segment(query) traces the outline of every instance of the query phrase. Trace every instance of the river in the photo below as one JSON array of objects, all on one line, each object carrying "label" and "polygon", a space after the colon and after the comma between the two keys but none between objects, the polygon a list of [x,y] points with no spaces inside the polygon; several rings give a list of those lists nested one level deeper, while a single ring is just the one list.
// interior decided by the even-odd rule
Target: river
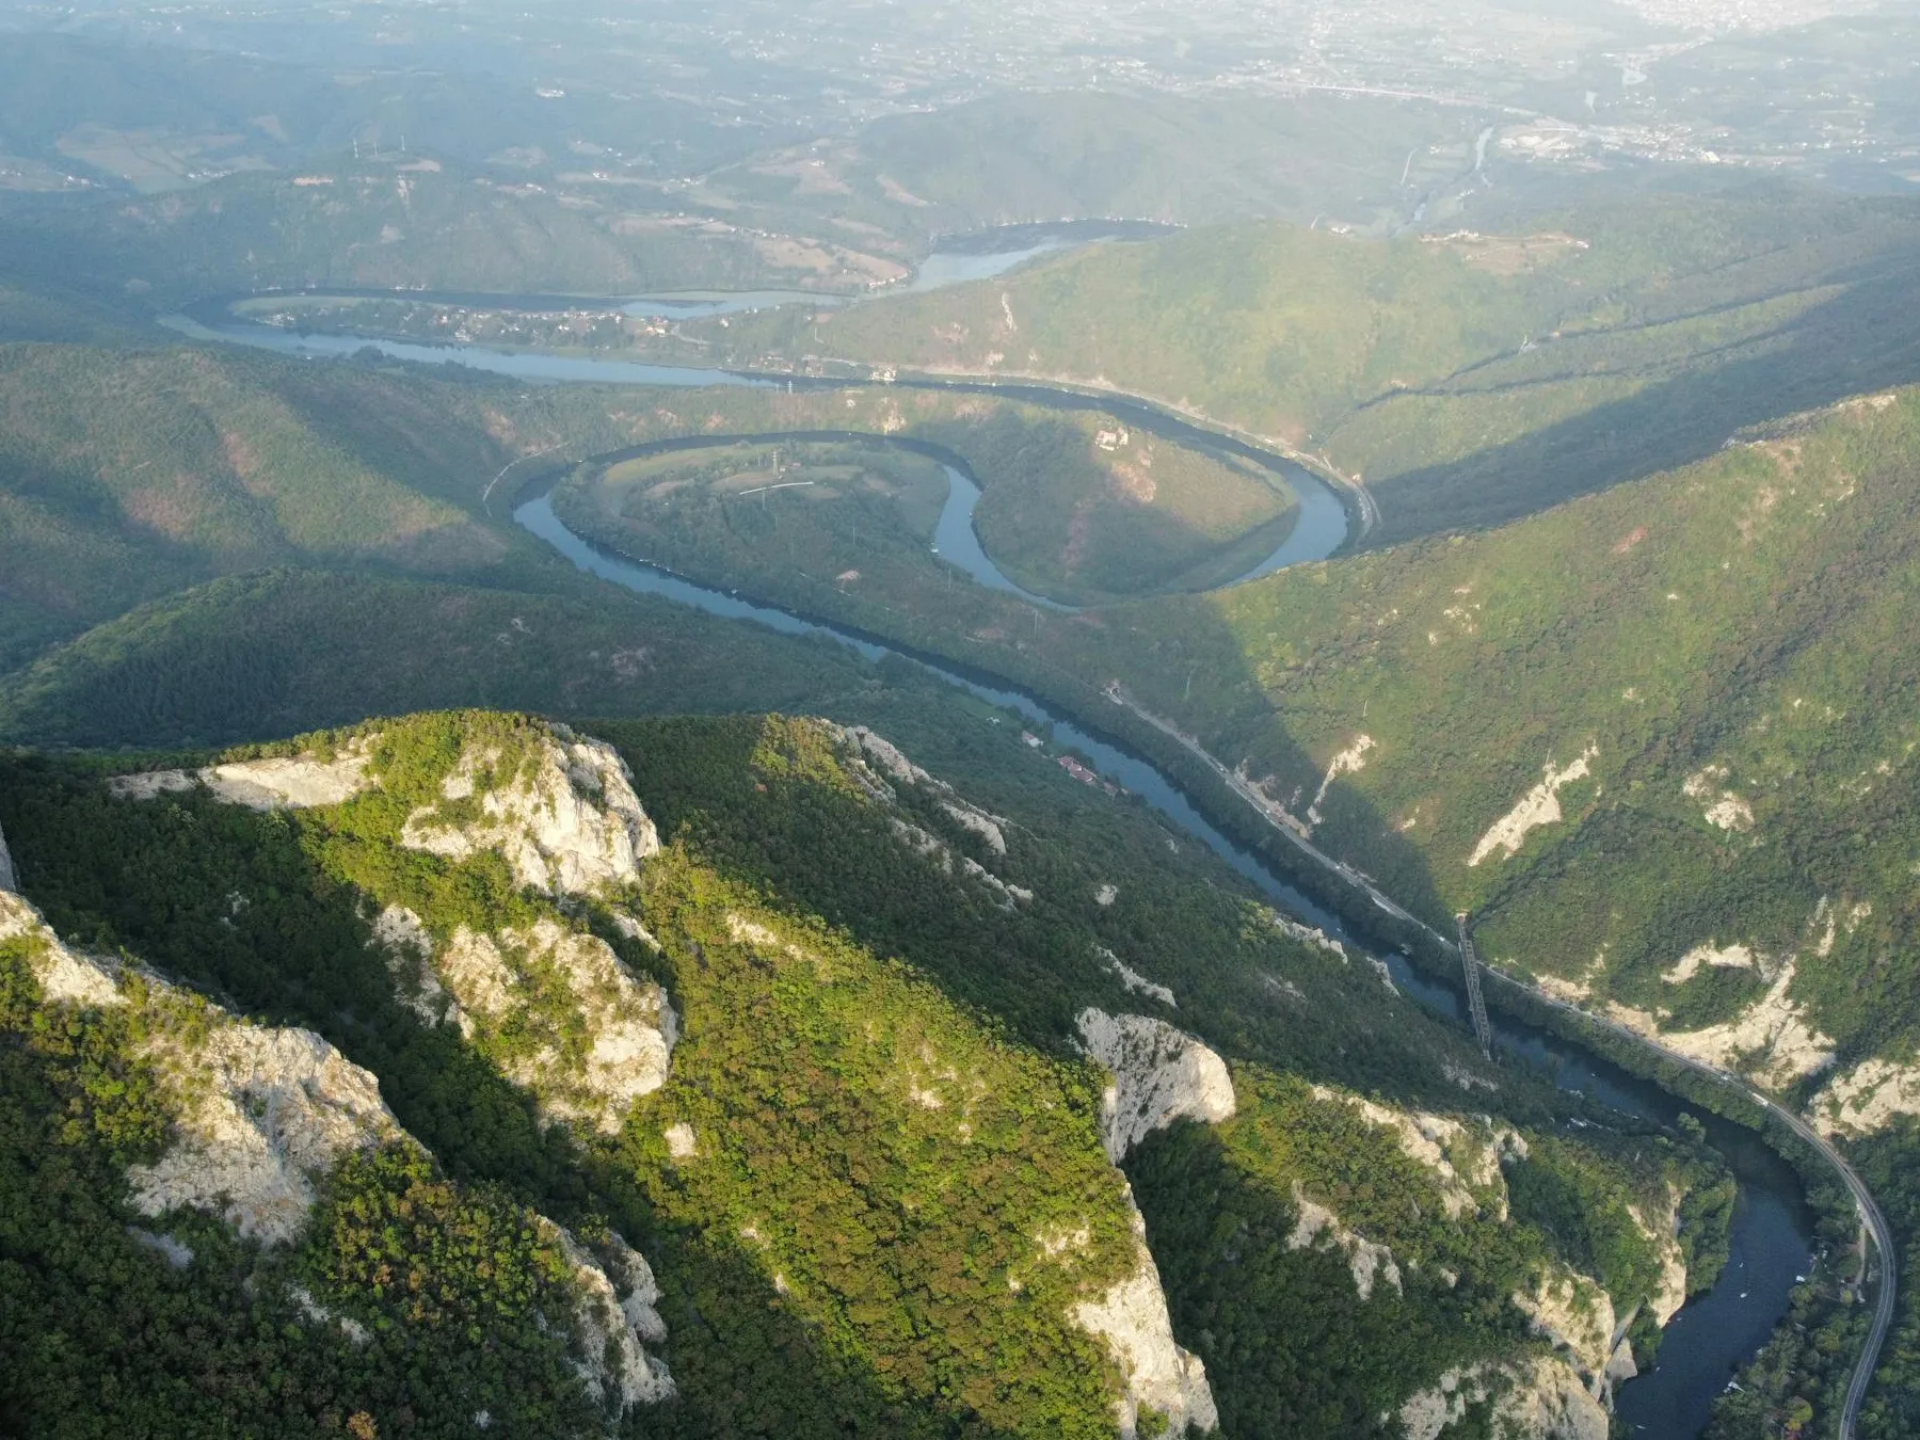
[{"label": "river", "polygon": [[[1496,1017],[1495,1041],[1503,1053],[1547,1066],[1558,1084],[1639,1117],[1670,1124],[1684,1111],[1698,1115],[1740,1182],[1727,1269],[1711,1293],[1683,1309],[1669,1325],[1656,1370],[1619,1388],[1618,1412],[1643,1440],[1695,1440],[1734,1369],[1752,1358],[1787,1310],[1790,1291],[1811,1262],[1812,1221],[1798,1178],[1754,1133],[1687,1106],[1676,1097],[1558,1037]],[[549,493],[537,493],[517,505],[513,519],[583,570],[624,588],[792,635],[823,638],[850,647],[872,661],[899,654],[982,700],[1018,713],[1057,748],[1072,750],[1215,853],[1283,910],[1362,951],[1365,947],[1346,927],[1209,823],[1171,781],[1146,760],[995,679],[860,633],[761,605],[612,553],[570,532],[555,515]],[[645,364],[376,342],[383,353],[432,363],[448,360],[532,380],[666,385],[773,384],[765,379]],[[970,519],[980,492],[969,477],[950,466],[950,492],[937,535],[942,554],[986,584],[1017,591],[979,547]],[[309,355],[347,356],[373,342],[350,336],[303,337],[230,318],[212,326],[181,316],[168,322],[185,335]],[[1389,954],[1391,972],[1403,992],[1464,1022],[1464,996]],[[1246,453],[1259,453],[1140,406],[1146,420]],[[1120,409],[1127,403],[1021,387],[1013,393]],[[1308,491],[1301,489],[1302,515],[1289,544],[1309,525]],[[1336,497],[1315,480],[1338,515],[1342,540],[1347,518]],[[1293,562],[1275,554],[1243,579]]]},{"label": "river", "polygon": [[[1501,1053],[1547,1067],[1558,1085],[1641,1119],[1672,1125],[1683,1112],[1697,1115],[1739,1182],[1727,1268],[1712,1291],[1684,1308],[1669,1324],[1655,1370],[1619,1388],[1617,1411],[1646,1440],[1695,1440],[1707,1423],[1713,1403],[1736,1368],[1752,1358],[1787,1311],[1792,1288],[1811,1263],[1812,1219],[1796,1174],[1754,1133],[1703,1110],[1558,1037],[1494,1014],[1494,1039]],[[584,571],[632,590],[793,635],[825,638],[851,647],[872,661],[899,654],[984,701],[1017,712],[1055,748],[1072,750],[1214,852],[1286,912],[1363,952],[1365,947],[1345,926],[1204,819],[1180,791],[1149,762],[1058,714],[1029,695],[953,665],[864,635],[740,598],[615,554],[570,532],[554,513],[549,493],[523,500],[513,518]],[[1466,1025],[1465,996],[1391,953],[1385,957],[1399,989]]]}]

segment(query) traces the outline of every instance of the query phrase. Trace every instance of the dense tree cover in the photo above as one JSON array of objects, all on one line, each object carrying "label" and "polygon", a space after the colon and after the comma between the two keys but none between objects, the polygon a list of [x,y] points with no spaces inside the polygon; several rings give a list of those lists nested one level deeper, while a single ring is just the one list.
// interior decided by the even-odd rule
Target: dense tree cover
[{"label": "dense tree cover", "polygon": [[134,1003],[97,1010],[44,1002],[29,965],[34,936],[0,942],[0,1425],[17,1436],[468,1435],[480,1411],[517,1434],[575,1437],[597,1420],[574,1363],[570,1279],[544,1221],[500,1193],[450,1184],[420,1151],[402,1142],[345,1162],[322,1182],[324,1201],[305,1238],[287,1250],[263,1250],[209,1217],[180,1213],[161,1222],[184,1263],[174,1263],[128,1204],[124,1165],[160,1154],[173,1116],[142,1047],[149,1035],[191,1048],[216,1020],[204,1003],[131,983]]},{"label": "dense tree cover", "polygon": [[815,280],[815,264],[848,268],[847,284],[899,276],[904,269],[829,240],[794,246],[785,265],[777,251],[730,227],[698,231],[655,217],[570,205],[544,189],[497,182],[450,160],[423,167],[392,157],[348,162],[334,144],[312,172],[327,183],[302,185],[292,173],[241,173],[164,196],[103,195],[94,203],[14,209],[0,233],[0,255],[11,269],[46,281],[121,298],[127,276],[143,277],[140,304],[159,314],[206,296],[246,289],[300,289],[318,286],[613,295],[691,288],[750,289]]},{"label": "dense tree cover", "polygon": [[[1392,1377],[1410,1335],[1429,1336],[1433,1355],[1511,1354],[1519,1333],[1494,1280],[1446,1291],[1434,1276],[1500,1242],[1513,1267],[1557,1253],[1538,1229],[1448,1224],[1428,1173],[1341,1103],[1324,1103],[1277,1067],[1444,1106],[1465,1047],[1357,967],[1285,937],[1206,857],[1175,846],[1130,805],[1074,784],[985,713],[954,711],[904,689],[884,702],[898,732],[1004,817],[1005,857],[956,823],[932,788],[902,784],[883,802],[825,727],[779,719],[598,724],[634,762],[638,789],[670,844],[625,898],[662,948],[653,953],[595,918],[513,888],[496,856],[455,863],[396,845],[403,820],[422,804],[457,818],[476,797],[448,802],[440,781],[465,756],[481,757],[476,795],[512,781],[538,731],[512,715],[431,715],[233,754],[328,753],[378,733],[371,764],[383,786],[333,810],[258,815],[189,791],[135,804],[108,799],[93,763],[15,756],[0,761],[0,816],[29,891],[63,933],[106,949],[122,945],[250,1014],[314,1027],[380,1076],[384,1096],[445,1169],[384,1152],[336,1175],[297,1274],[321,1303],[370,1327],[393,1365],[432,1365],[449,1393],[494,1407],[489,1377],[517,1384],[529,1406],[553,1404],[540,1368],[557,1354],[506,1323],[552,1281],[552,1252],[526,1206],[592,1231],[610,1222],[646,1252],[660,1278],[679,1399],[633,1422],[668,1436],[1104,1434],[1114,1381],[1101,1345],[1068,1319],[1070,1306],[1132,1270],[1132,1238],[1119,1182],[1096,1138],[1097,1076],[1062,1046],[1079,1004],[1155,1009],[1122,989],[1096,945],[1178,992],[1176,1020],[1236,1054],[1266,1054],[1277,1073],[1240,1072],[1241,1129],[1162,1136],[1132,1168],[1185,1343],[1239,1357],[1263,1324],[1273,1364],[1217,1365],[1223,1403],[1271,1413],[1294,1391],[1291,1365],[1328,1334],[1346,1335],[1345,1359],[1298,1401],[1337,1432],[1429,1378],[1424,1367]],[[668,985],[684,1025],[667,1087],[640,1101],[618,1139],[592,1140],[538,1124],[534,1097],[504,1082],[485,1050],[413,1015],[368,935],[367,902],[409,904],[443,937],[461,924],[494,932],[538,918],[595,931]],[[1340,1258],[1287,1250],[1294,1178],[1428,1277],[1361,1306]],[[1259,1287],[1221,1311],[1214,1221],[1227,1214],[1270,1232],[1275,1278],[1309,1285],[1281,1308]],[[891,829],[898,817],[1036,892],[1012,912],[912,855]],[[1548,1096],[1517,1072],[1502,1075],[1503,1105],[1546,1119]],[[1158,1147],[1225,1142],[1234,1160],[1163,1164]],[[376,1376],[354,1396],[387,1435],[395,1402]],[[484,1359],[434,1349],[497,1319]],[[664,1132],[689,1125],[694,1153],[675,1155]],[[1601,1150],[1581,1151],[1594,1176],[1617,1174]],[[1575,1199],[1603,1215],[1616,1188]],[[149,1279],[175,1275],[140,1251]]]},{"label": "dense tree cover", "polygon": [[[1019,819],[1001,827],[1008,851],[1000,856],[942,808],[942,795],[931,787],[896,785],[893,805],[878,807],[846,776],[847,757],[826,730],[810,722],[742,717],[736,719],[599,722],[594,729],[619,745],[663,834],[678,836],[721,872],[788,897],[793,905],[846,929],[877,953],[899,956],[939,979],[948,992],[1012,1024],[1035,1045],[1055,1048],[1074,1033],[1074,1017],[1089,1002],[1117,1011],[1156,1007],[1124,987],[1102,950],[1176,993],[1178,1012],[1160,1011],[1233,1053],[1261,1056],[1301,1073],[1410,1098],[1459,1096],[1447,1072],[1470,1073],[1477,1064],[1463,1038],[1407,1002],[1386,995],[1373,968],[1290,937],[1201,854],[1169,853],[1169,840],[1132,805],[1076,786],[1001,725],[949,726],[944,766],[972,800]],[[987,887],[935,876],[890,828],[897,815],[1033,894],[1012,909]],[[933,715],[905,708],[887,730],[909,744],[927,735]],[[1551,1100],[1521,1082],[1509,1104],[1540,1114]]]},{"label": "dense tree cover", "polygon": [[335,572],[283,570],[221,579],[136,609],[0,680],[0,738],[8,742],[79,746],[216,745],[433,706],[485,705],[634,714],[695,709],[738,711],[776,699],[792,707],[829,708],[875,686],[875,671],[850,652],[827,642],[796,642],[660,601],[623,594],[540,594]]},{"label": "dense tree cover", "polygon": [[443,498],[452,484],[480,471],[478,484],[500,467],[499,447],[472,416],[422,403],[430,390],[381,382],[346,367],[298,367],[246,357],[180,349],[128,351],[64,345],[0,345],[0,569],[8,576],[0,618],[0,667],[16,665],[43,644],[195,582],[264,565],[304,562],[499,580],[516,573],[512,548]]},{"label": "dense tree cover", "polygon": [[768,311],[701,334],[720,357],[745,362],[772,353],[937,371],[1037,377],[1141,394],[1320,453],[1377,489],[1384,513],[1376,543],[1528,514],[1561,499],[1710,454],[1732,430],[1874,386],[1920,377],[1920,338],[1907,314],[1889,314],[1884,296],[1911,290],[1915,270],[1910,201],[1835,202],[1832,197],[1742,186],[1717,194],[1656,193],[1527,217],[1519,234],[1402,237],[1387,243],[1275,224],[1210,227],[1146,244],[1093,248],[1041,262],[1014,276],[859,306],[818,327],[805,315]]}]

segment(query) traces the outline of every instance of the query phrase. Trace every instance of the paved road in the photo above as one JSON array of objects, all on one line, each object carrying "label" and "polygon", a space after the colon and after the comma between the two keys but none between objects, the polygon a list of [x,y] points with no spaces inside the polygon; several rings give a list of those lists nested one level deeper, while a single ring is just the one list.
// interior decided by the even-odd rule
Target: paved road
[{"label": "paved road", "polygon": [[[1897,1262],[1891,1230],[1876,1200],[1846,1159],[1804,1120],[1734,1074],[1675,1051],[1640,1032],[1560,1000],[1516,978],[1482,966],[1484,974],[1527,995],[1531,999],[1614,1034],[1733,1089],[1781,1120],[1836,1171],[1852,1196],[1881,1262],[1876,1310],[1862,1353],[1850,1381],[1838,1429],[1839,1440],[1855,1440],[1858,1414],[1892,1325],[1896,1303]],[[1107,698],[1179,743],[1203,762],[1281,835],[1315,863],[1335,873],[1363,892],[1379,909],[1421,930],[1444,949],[1458,954],[1456,943],[1406,910],[1359,872],[1316,847],[1284,810],[1261,793],[1246,777],[1222,764],[1189,735],[1130,699],[1115,681],[1106,689]]]}]

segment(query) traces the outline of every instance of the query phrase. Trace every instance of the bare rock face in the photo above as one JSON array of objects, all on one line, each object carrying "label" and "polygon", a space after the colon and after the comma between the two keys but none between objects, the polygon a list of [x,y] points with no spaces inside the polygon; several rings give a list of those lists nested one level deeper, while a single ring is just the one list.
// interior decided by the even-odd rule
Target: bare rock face
[{"label": "bare rock face", "polygon": [[1644,1235],[1659,1247],[1662,1273],[1658,1287],[1648,1301],[1648,1308],[1656,1323],[1663,1328],[1685,1303],[1687,1296],[1688,1274],[1678,1236],[1680,1226],[1679,1211],[1680,1193],[1670,1185],[1668,1205],[1664,1213],[1645,1214],[1637,1207],[1629,1205],[1628,1213]]},{"label": "bare rock face", "polygon": [[[410,817],[401,837],[404,845],[458,861],[489,850],[503,854],[520,885],[557,895],[590,895],[637,877],[639,861],[659,852],[658,834],[633,790],[627,766],[609,744],[577,737],[564,726],[554,725],[530,765],[524,766],[510,784],[478,796],[478,820],[450,820],[434,809],[422,809]],[[442,793],[450,802],[474,797],[477,773],[498,757],[469,752],[443,783]]]},{"label": "bare rock face", "polygon": [[366,773],[371,744],[364,741],[329,761],[312,756],[287,757],[214,765],[197,771],[165,770],[118,777],[108,781],[109,792],[122,799],[149,800],[165,793],[189,790],[197,784],[204,785],[223,801],[261,811],[286,808],[309,808],[344,803],[373,784]]},{"label": "bare rock face", "polygon": [[15,892],[19,888],[12,859],[3,832],[0,832],[0,892]]},{"label": "bare rock face", "polygon": [[[980,837],[994,856],[1005,856],[1008,848],[1003,827],[1010,822],[973,804],[947,783],[918,766],[889,741],[865,727],[830,727],[841,748],[852,778],[872,800],[887,804],[896,802],[895,785],[926,789],[936,795],[940,809],[960,827]],[[953,873],[954,862],[945,843],[918,827],[896,819],[895,830],[910,847],[941,860],[947,873]],[[972,877],[998,890],[1002,896],[1030,900],[1032,894],[1005,884],[976,862],[961,856],[961,866]]]},{"label": "bare rock face", "polygon": [[1495,1431],[1511,1440],[1607,1440],[1608,1415],[1564,1362],[1546,1356],[1507,1364],[1486,1363],[1447,1371],[1433,1387],[1407,1398],[1396,1414],[1406,1440],[1437,1440],[1448,1427],[1464,1417],[1467,1407],[1494,1397]]},{"label": "bare rock face", "polygon": [[1137,1435],[1140,1412],[1150,1409],[1167,1419],[1169,1434],[1216,1429],[1219,1420],[1202,1361],[1174,1342],[1167,1304],[1157,1267],[1146,1245],[1144,1219],[1134,1210],[1137,1269],[1094,1301],[1082,1302],[1074,1312],[1078,1324],[1105,1343],[1125,1375],[1126,1390],[1119,1407],[1120,1432],[1128,1440]]},{"label": "bare rock face", "polygon": [[376,942],[384,945],[410,1004],[428,1021],[452,1024],[493,1058],[507,1077],[531,1089],[550,1118],[587,1123],[603,1133],[617,1133],[633,1101],[663,1086],[679,1027],[667,995],[657,983],[635,979],[604,940],[567,930],[551,920],[490,936],[462,928],[440,949],[412,914],[392,906],[375,924]]},{"label": "bare rock face", "polygon": [[654,1404],[674,1397],[676,1387],[665,1363],[646,1352],[643,1342],[658,1344],[666,1339],[666,1328],[652,1307],[660,1295],[647,1262],[616,1235],[609,1240],[614,1259],[604,1268],[570,1231],[550,1223],[550,1237],[556,1240],[573,1274],[576,1299],[574,1316],[587,1357],[576,1365],[592,1396],[623,1414],[637,1404]]},{"label": "bare rock face", "polygon": [[[197,1011],[193,1037],[160,1025],[144,1047],[174,1118],[172,1144],[156,1163],[128,1168],[134,1208],[150,1218],[184,1207],[219,1214],[241,1234],[272,1245],[298,1238],[327,1175],[349,1154],[388,1142],[421,1148],[399,1125],[381,1099],[376,1079],[309,1030],[251,1025],[145,971],[133,991],[123,986],[124,969],[66,947],[25,900],[0,892],[0,940],[29,939],[31,966],[46,1003],[91,1007],[162,1002],[161,1020],[177,1019],[179,1006]],[[672,1397],[674,1383],[664,1363],[646,1353],[643,1345],[664,1343],[667,1332],[656,1308],[661,1292],[644,1257],[613,1235],[604,1266],[566,1230],[542,1217],[543,1235],[558,1244],[571,1269],[574,1315],[585,1357],[578,1368],[591,1394],[618,1411]],[[193,1251],[172,1237],[135,1228],[129,1232],[176,1268],[192,1264]],[[364,1334],[354,1321],[334,1316],[297,1287],[292,1296],[311,1320]]]},{"label": "bare rock face", "polygon": [[1200,1041],[1165,1022],[1144,1016],[1112,1016],[1092,1007],[1080,1013],[1077,1024],[1088,1054],[1114,1077],[1103,1102],[1103,1137],[1109,1157],[1117,1164],[1146,1136],[1182,1117],[1215,1124],[1232,1117],[1236,1108],[1231,1079],[1223,1060]]},{"label": "bare rock face", "polygon": [[[380,1097],[376,1079],[308,1030],[256,1027],[177,990],[156,976],[141,976],[151,993],[169,1001],[195,1005],[206,1023],[204,1034],[189,1042],[163,1027],[145,1043],[145,1055],[154,1065],[175,1120],[173,1145],[153,1164],[129,1168],[134,1208],[151,1217],[184,1206],[221,1214],[244,1235],[275,1244],[297,1236],[316,1198],[315,1181],[349,1154],[403,1134]],[[118,967],[65,947],[24,900],[0,895],[0,939],[24,935],[38,942],[31,963],[46,1002],[94,1007],[131,1004]]]},{"label": "bare rock face", "polygon": [[1286,1243],[1291,1251],[1328,1243],[1345,1252],[1358,1296],[1364,1301],[1371,1298],[1377,1282],[1391,1285],[1396,1292],[1403,1292],[1403,1276],[1389,1247],[1365,1238],[1342,1223],[1332,1210],[1308,1199],[1300,1182],[1294,1181],[1292,1195],[1296,1210],[1296,1224]]},{"label": "bare rock face", "polygon": [[1562,1267],[1536,1276],[1531,1290],[1517,1292],[1511,1297],[1516,1307],[1529,1316],[1534,1330],[1558,1347],[1566,1350],[1582,1375],[1592,1378],[1604,1376],[1615,1349],[1616,1317],[1611,1297],[1595,1282]]},{"label": "bare rock face", "polygon": [[1607,1413],[1568,1366],[1549,1357],[1537,1357],[1530,1366],[1517,1367],[1516,1386],[1501,1400],[1498,1412],[1516,1434],[1542,1440],[1607,1440],[1611,1428]]},{"label": "bare rock face", "polygon": [[27,936],[34,949],[31,965],[46,1001],[96,1007],[125,1004],[114,970],[104,962],[74,952],[64,945],[44,923],[36,909],[15,894],[0,891],[0,942]]},{"label": "bare rock face", "polygon": [[177,1141],[155,1164],[130,1167],[134,1206],[151,1217],[181,1206],[220,1212],[242,1234],[275,1244],[297,1236],[316,1199],[313,1181],[351,1153],[399,1136],[400,1128],[380,1098],[376,1077],[349,1062],[313,1032],[297,1029],[266,1029],[231,1021],[194,1051],[160,1041],[156,1053],[183,1107],[176,1122]]}]

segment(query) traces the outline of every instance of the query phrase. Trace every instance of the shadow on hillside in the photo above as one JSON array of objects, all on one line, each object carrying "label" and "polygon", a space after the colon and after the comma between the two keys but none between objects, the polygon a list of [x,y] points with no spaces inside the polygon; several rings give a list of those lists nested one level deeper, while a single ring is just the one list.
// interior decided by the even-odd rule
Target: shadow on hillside
[{"label": "shadow on hillside", "polygon": [[[1016,737],[954,707],[946,688],[927,680],[863,694],[836,707],[848,723],[869,723],[970,800],[1005,818],[1008,851],[995,854],[940,810],[940,791],[896,783],[894,804],[882,808],[851,792],[837,774],[765,759],[783,746],[782,724],[754,717],[582,723],[582,728],[617,743],[633,767],[635,787],[665,838],[682,840],[726,878],[799,915],[820,916],[878,957],[903,958],[963,1005],[982,1011],[1043,1052],[1069,1052],[1079,1013],[1089,1003],[1119,1013],[1153,1006],[1126,990],[1100,958],[1102,945],[1177,993],[1182,1023],[1228,1054],[1333,1083],[1412,1099],[1452,1092],[1444,1073],[1449,1039],[1459,1042],[1451,1063],[1472,1066],[1464,1036],[1383,1014],[1378,979],[1368,967],[1333,966],[1309,950],[1277,963],[1281,982],[1244,958],[1260,953],[1241,909],[1218,895],[1220,872],[1193,853],[1167,854],[1168,821],[1143,807],[1075,784],[1018,743]],[[957,872],[945,879],[891,827],[901,819],[1027,891],[1031,898],[1011,906]],[[1424,871],[1410,852],[1392,857],[1416,892]],[[1370,824],[1366,802],[1349,797],[1343,812],[1357,827]],[[1119,900],[1096,905],[1094,892],[1110,882]],[[1222,788],[1222,805],[1245,805]]]},{"label": "shadow on hillside", "polygon": [[679,1394],[656,1415],[643,1414],[640,1434],[690,1440],[714,1437],[771,1437],[775,1440],[1011,1440],[1007,1433],[980,1420],[956,1397],[949,1403],[902,1401],[899,1384],[889,1385],[872,1369],[826,1345],[818,1331],[792,1312],[776,1290],[762,1262],[738,1244],[718,1238],[718,1226],[707,1230],[667,1229],[653,1237],[648,1258],[663,1288],[659,1311],[670,1332],[665,1351]]},{"label": "shadow on hillside", "polygon": [[1367,544],[1381,546],[1450,528],[1492,526],[1599,489],[1691,463],[1717,451],[1735,431],[1869,391],[1920,381],[1920,257],[1910,253],[1878,259],[1835,277],[1845,291],[1775,331],[1772,352],[1716,364],[1710,359],[1659,385],[1460,461],[1407,471],[1372,487],[1384,515]]},{"label": "shadow on hillside", "polygon": [[272,817],[193,795],[146,803],[113,801],[91,773],[38,757],[0,757],[0,818],[27,894],[65,938],[108,951],[123,946],[166,975],[247,1016],[314,1029],[374,1075],[399,1121],[456,1180],[489,1182],[564,1224],[610,1200],[622,1226],[658,1269],[672,1332],[666,1349],[681,1399],[642,1422],[646,1434],[996,1438],[997,1431],[931,1405],[900,1407],[875,1375],[828,1351],[813,1330],[785,1309],[765,1268],[737,1248],[679,1228],[652,1235],[632,1177],[571,1141],[564,1127],[544,1127],[533,1098],[467,1045],[454,1028],[425,1026],[399,1003],[387,966],[371,946],[358,891],[329,879],[302,847],[293,828]]}]

